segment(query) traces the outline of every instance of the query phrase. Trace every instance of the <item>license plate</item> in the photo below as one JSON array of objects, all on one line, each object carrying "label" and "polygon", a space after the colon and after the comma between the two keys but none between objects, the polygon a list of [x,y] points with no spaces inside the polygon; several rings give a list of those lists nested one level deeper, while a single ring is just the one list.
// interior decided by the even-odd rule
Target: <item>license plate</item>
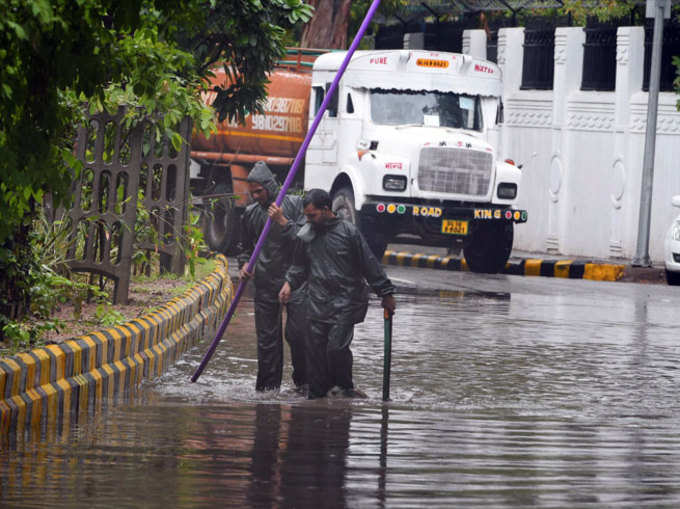
[{"label": "license plate", "polygon": [[445,234],[463,235],[467,235],[468,231],[468,221],[456,220],[451,220],[445,219],[442,221],[441,232]]}]

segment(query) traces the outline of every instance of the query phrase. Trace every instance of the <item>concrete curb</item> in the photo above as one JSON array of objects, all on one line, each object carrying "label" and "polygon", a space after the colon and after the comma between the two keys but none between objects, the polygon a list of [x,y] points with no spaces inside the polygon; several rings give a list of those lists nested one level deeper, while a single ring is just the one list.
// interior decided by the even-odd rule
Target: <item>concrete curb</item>
[{"label": "concrete curb", "polygon": [[215,271],[181,295],[171,300],[158,310],[119,326],[91,333],[59,344],[51,345],[14,356],[0,359],[0,434],[13,430],[20,434],[26,430],[43,435],[47,432],[62,432],[71,424],[101,409],[102,404],[114,404],[136,390],[144,378],[150,379],[162,374],[190,347],[216,331],[231,302],[233,289],[228,273],[228,261],[219,254]]},{"label": "concrete curb", "polygon": [[[517,261],[511,261],[507,263],[503,273],[513,275],[538,276],[577,279],[585,279],[603,281],[617,281],[623,277],[625,265],[602,263],[597,263],[589,261],[528,259],[528,258]],[[465,260],[449,256],[443,257],[418,253],[402,252],[386,250],[381,263],[393,265],[427,268],[454,271],[470,271]]]}]

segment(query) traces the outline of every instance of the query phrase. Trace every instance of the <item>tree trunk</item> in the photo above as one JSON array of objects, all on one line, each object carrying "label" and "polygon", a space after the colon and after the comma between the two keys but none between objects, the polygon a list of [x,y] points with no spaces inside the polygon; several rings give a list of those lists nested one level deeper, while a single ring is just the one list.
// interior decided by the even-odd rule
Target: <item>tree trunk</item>
[{"label": "tree trunk", "polygon": [[305,26],[302,34],[301,43],[302,47],[310,48],[331,49],[346,49],[347,43],[347,34],[350,12],[351,0],[308,0],[307,3],[315,7],[315,12],[312,18]]}]

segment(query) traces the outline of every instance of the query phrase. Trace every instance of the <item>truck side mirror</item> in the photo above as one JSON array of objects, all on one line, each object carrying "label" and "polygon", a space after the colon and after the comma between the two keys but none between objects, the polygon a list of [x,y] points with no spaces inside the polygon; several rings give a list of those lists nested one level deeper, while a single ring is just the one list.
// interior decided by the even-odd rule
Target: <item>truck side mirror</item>
[{"label": "truck side mirror", "polygon": [[674,195],[672,198],[671,202],[673,206],[678,207],[680,207],[680,195]]},{"label": "truck side mirror", "polygon": [[496,124],[498,125],[503,123],[504,121],[504,109],[502,99],[499,98],[496,117]]}]

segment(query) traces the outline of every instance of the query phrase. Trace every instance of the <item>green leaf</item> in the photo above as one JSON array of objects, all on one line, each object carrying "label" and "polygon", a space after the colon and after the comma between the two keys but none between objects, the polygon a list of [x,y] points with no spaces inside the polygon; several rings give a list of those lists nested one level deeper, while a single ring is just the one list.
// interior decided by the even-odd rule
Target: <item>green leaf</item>
[{"label": "green leaf", "polygon": [[178,132],[173,132],[170,138],[173,148],[178,152],[182,151],[181,150],[183,141],[181,136]]},{"label": "green leaf", "polygon": [[7,25],[11,27],[14,31],[17,37],[22,40],[27,40],[28,38],[26,32],[22,26],[15,22],[11,20],[6,20]]}]

